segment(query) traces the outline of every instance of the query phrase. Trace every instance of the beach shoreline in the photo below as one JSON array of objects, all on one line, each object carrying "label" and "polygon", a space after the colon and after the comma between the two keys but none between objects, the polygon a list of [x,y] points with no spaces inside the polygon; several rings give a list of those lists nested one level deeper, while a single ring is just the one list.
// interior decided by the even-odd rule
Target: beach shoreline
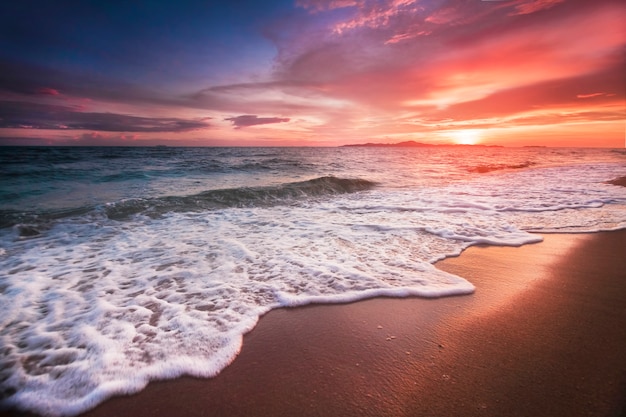
[{"label": "beach shoreline", "polygon": [[[623,325],[626,321],[626,261],[621,251],[626,245],[626,231],[583,234],[546,234],[543,242],[519,247],[471,247],[458,257],[449,258],[436,264],[439,269],[465,277],[476,286],[475,294],[435,299],[407,298],[378,298],[340,305],[315,305],[270,311],[244,339],[243,348],[236,360],[215,378],[203,380],[188,377],[155,382],[136,395],[112,398],[81,417],[126,416],[289,416],[441,416],[445,415],[488,416],[621,416],[625,410],[626,387],[626,330]],[[2,415],[25,415],[11,412]]]}]

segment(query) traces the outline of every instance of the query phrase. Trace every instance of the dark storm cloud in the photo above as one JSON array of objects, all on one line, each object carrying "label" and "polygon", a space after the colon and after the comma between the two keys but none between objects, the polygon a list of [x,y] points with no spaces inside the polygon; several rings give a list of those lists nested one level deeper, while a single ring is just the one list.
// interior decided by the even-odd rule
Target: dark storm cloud
[{"label": "dark storm cloud", "polygon": [[69,106],[41,104],[13,101],[1,101],[0,106],[0,128],[58,129],[63,130],[89,130],[111,132],[183,132],[210,127],[206,120],[173,118],[164,118],[142,117],[111,113],[79,112]]},{"label": "dark storm cloud", "polygon": [[291,119],[287,118],[273,117],[264,118],[260,118],[255,115],[242,115],[236,117],[230,118],[226,118],[227,121],[231,121],[236,128],[240,128],[252,126],[257,125],[270,124],[287,122]]}]

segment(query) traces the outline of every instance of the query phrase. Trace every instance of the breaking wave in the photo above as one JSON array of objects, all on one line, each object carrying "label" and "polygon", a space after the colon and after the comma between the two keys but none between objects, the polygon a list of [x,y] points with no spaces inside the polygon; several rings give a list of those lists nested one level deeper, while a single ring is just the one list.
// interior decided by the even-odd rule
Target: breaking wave
[{"label": "breaking wave", "polygon": [[327,176],[304,181],[287,183],[274,186],[258,187],[245,187],[210,190],[188,196],[170,196],[150,198],[133,198],[105,204],[103,207],[89,206],[42,212],[20,212],[12,210],[0,210],[0,228],[18,226],[18,233],[24,237],[36,236],[41,229],[45,229],[47,224],[56,219],[81,215],[94,211],[102,210],[107,217],[114,220],[123,220],[137,214],[142,214],[152,217],[157,217],[170,212],[195,212],[207,210],[242,207],[265,207],[284,204],[305,199],[364,191],[373,188],[376,183],[363,179],[338,178],[333,176]]},{"label": "breaking wave", "polygon": [[527,162],[516,164],[487,164],[479,165],[472,167],[468,168],[468,172],[475,173],[479,173],[479,174],[502,170],[521,169],[528,168],[537,164],[531,161],[525,161]]},{"label": "breaking wave", "polygon": [[245,187],[229,189],[211,190],[188,196],[172,196],[149,199],[132,199],[107,205],[105,209],[107,217],[116,220],[121,220],[131,215],[140,213],[152,216],[157,216],[169,212],[185,212],[240,207],[264,207],[282,204],[299,199],[357,192],[373,188],[376,183],[362,179],[347,179],[328,176],[300,182],[296,182],[267,187]]}]

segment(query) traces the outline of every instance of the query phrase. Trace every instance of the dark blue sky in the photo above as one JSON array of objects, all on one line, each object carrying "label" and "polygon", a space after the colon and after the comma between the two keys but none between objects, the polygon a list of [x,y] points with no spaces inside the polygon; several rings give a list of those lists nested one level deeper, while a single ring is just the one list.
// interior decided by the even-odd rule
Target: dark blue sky
[{"label": "dark blue sky", "polygon": [[61,72],[69,76],[74,75],[79,79],[94,77],[143,84],[160,83],[213,82],[232,72],[246,73],[264,61],[270,66],[276,47],[262,35],[270,21],[281,15],[280,2],[237,1],[233,2],[189,1],[28,1],[6,2],[0,8],[0,48],[2,60]]}]

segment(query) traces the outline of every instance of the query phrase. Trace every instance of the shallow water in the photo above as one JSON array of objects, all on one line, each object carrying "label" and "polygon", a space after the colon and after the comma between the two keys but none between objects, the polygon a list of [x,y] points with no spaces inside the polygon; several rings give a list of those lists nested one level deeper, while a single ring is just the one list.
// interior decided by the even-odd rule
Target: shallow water
[{"label": "shallow water", "polygon": [[241,347],[242,335],[252,329],[261,315],[273,308],[314,303],[344,302],[381,295],[434,297],[473,292],[472,283],[437,269],[431,264],[475,244],[520,245],[541,240],[534,232],[585,232],[626,228],[626,189],[605,182],[626,174],[626,155],[623,150],[590,149],[429,147],[423,148],[0,148],[0,404],[51,415],[78,414],[112,395],[139,391],[151,380],[187,375],[214,376],[235,358]]}]

